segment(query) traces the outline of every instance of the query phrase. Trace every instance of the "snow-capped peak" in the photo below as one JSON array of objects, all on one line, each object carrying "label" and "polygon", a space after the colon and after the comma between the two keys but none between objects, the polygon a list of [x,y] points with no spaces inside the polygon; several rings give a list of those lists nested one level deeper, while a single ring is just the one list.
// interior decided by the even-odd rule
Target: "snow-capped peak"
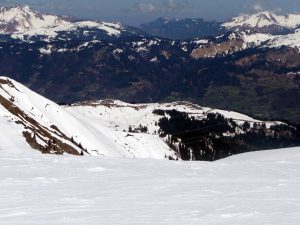
[{"label": "snow-capped peak", "polygon": [[120,23],[110,23],[95,21],[85,21],[73,22],[65,17],[42,13],[32,10],[29,6],[25,5],[19,5],[11,7],[4,7],[0,8],[0,34],[9,34],[12,38],[22,40],[29,40],[35,37],[44,37],[43,41],[48,41],[58,37],[61,33],[66,32],[73,32],[73,36],[79,36],[82,32],[85,37],[89,35],[93,37],[97,37],[96,32],[109,36],[118,36],[125,30],[124,26]]},{"label": "snow-capped peak", "polygon": [[48,28],[56,26],[63,24],[68,24],[69,22],[65,20],[60,17],[52,15],[39,13],[33,10],[27,5],[19,5],[11,7],[0,7],[0,33],[5,34],[18,33],[41,28]]},{"label": "snow-capped peak", "polygon": [[262,11],[264,12],[259,12],[255,14],[247,14],[240,16],[232,18],[231,20],[223,24],[224,27],[231,28],[245,27],[250,28],[261,28],[273,26],[278,26],[286,28],[293,29],[297,28],[300,24],[300,15],[295,14],[281,15],[276,15],[275,13],[268,11]]}]

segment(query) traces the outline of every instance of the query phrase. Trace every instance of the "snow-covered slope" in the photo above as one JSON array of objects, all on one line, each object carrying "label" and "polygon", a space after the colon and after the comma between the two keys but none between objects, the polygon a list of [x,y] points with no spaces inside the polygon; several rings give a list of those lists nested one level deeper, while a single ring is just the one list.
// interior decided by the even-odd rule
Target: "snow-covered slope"
[{"label": "snow-covered slope", "polygon": [[3,150],[8,151],[12,149],[22,151],[29,149],[29,145],[33,148],[41,151],[45,153],[54,153],[59,154],[63,153],[78,154],[84,152],[84,154],[112,156],[117,157],[163,158],[170,155],[174,156],[174,154],[163,141],[158,138],[158,136],[143,134],[137,134],[129,136],[127,132],[116,131],[115,129],[97,121],[92,122],[84,118],[78,119],[65,109],[45,98],[31,91],[24,86],[14,81],[4,77],[0,77],[0,100],[1,130],[4,129],[9,132],[2,134],[0,145]]},{"label": "snow-covered slope", "polygon": [[295,48],[295,47],[299,49],[300,51],[300,29],[297,29],[294,33],[286,35],[279,36],[274,38],[268,42],[267,46],[272,47],[280,47],[285,46]]},{"label": "snow-covered slope", "polygon": [[[299,48],[300,50],[300,29],[296,29],[295,31],[288,34],[282,35],[274,35],[262,33],[258,33],[252,32],[247,31],[237,32],[240,35],[237,37],[244,41],[243,49],[254,47],[258,47],[279,48],[284,46],[294,48]],[[236,39],[236,31],[230,35],[232,39]]]},{"label": "snow-covered slope", "polygon": [[[0,77],[0,120],[1,130],[7,130],[0,138],[0,148],[6,151],[17,151],[22,152],[32,148],[40,151],[44,153],[61,154],[67,153],[72,154],[84,154],[132,158],[130,157],[163,159],[169,157],[176,158],[180,156],[165,143],[165,139],[159,136],[160,127],[157,125],[164,116],[154,112],[160,110],[175,110],[179,112],[183,112],[200,120],[207,117],[209,113],[216,113],[232,119],[238,124],[242,124],[247,120],[250,124],[262,122],[239,113],[208,108],[186,102],[179,102],[160,104],[130,104],[115,100],[107,100],[92,102],[85,102],[76,104],[69,106],[60,106],[49,100],[33,92],[24,86],[11,79],[4,77]],[[265,122],[268,128],[275,122]]]},{"label": "snow-covered slope", "polygon": [[[106,127],[114,129],[118,131],[128,131],[130,127],[134,130],[139,128],[140,126],[147,127],[148,133],[153,134],[159,131],[158,121],[162,117],[152,112],[156,110],[176,110],[180,112],[184,112],[190,114],[190,115],[200,119],[205,117],[209,113],[218,113],[225,116],[227,118],[231,118],[240,121],[246,120],[250,122],[261,122],[246,115],[231,111],[219,110],[201,106],[187,102],[160,103],[148,104],[131,104],[116,100],[100,100],[102,101],[80,103],[65,107],[67,111],[80,120],[85,121],[91,126],[95,126],[102,124]],[[274,122],[266,122],[267,125],[274,124]]]},{"label": "snow-covered slope", "polygon": [[[95,32],[100,31],[105,33],[109,36],[114,36],[118,37],[124,29],[120,23],[107,23],[103,22],[85,21],[77,22],[72,23],[70,22],[62,23],[56,26],[50,27],[41,27],[37,29],[29,29],[22,32],[17,32],[12,34],[11,37],[21,40],[28,40],[30,36],[31,38],[38,37],[45,37],[41,40],[48,41],[52,40],[58,37],[61,39],[64,39],[58,36],[64,33],[70,33],[75,32],[74,35],[80,35],[76,33],[80,33],[83,32],[86,37],[89,33],[93,34]],[[71,39],[73,37],[63,34],[67,36],[66,40]]]},{"label": "snow-covered slope", "polygon": [[[15,142],[9,142],[4,145],[9,149],[12,149],[22,151],[30,145],[31,147],[46,153],[62,153],[67,152],[73,154],[77,154],[81,152],[79,145],[71,141],[72,136],[65,135],[69,131],[68,122],[75,124],[74,128],[79,124],[69,115],[61,110],[60,106],[42,97],[31,91],[24,86],[16,82],[5,77],[0,77],[0,92],[1,116],[2,124],[11,132],[5,133],[3,139],[18,140],[18,146],[15,146]],[[64,127],[58,127],[59,123],[65,120]],[[12,130],[16,128],[16,132]]]},{"label": "snow-covered slope", "polygon": [[73,22],[65,18],[53,15],[45,14],[33,10],[28,6],[19,5],[14,7],[0,7],[0,34],[11,35],[11,37],[16,39],[23,40],[31,40],[32,38],[41,36],[45,38],[42,39],[48,41],[57,37],[63,38],[60,36],[62,36],[68,39],[68,35],[77,36],[83,33],[84,36],[88,36],[90,32],[91,33],[102,32],[108,36],[118,36],[125,30],[124,26],[119,23],[110,23],[91,21],[85,21]]},{"label": "snow-covered slope", "polygon": [[201,224],[210,225],[225,225],[232,224],[255,225],[298,225],[300,220],[300,162],[300,149],[296,148],[244,154],[211,163],[205,162],[193,162],[132,159],[117,159],[93,157],[43,156],[36,154],[12,155],[0,150],[0,220],[2,225],[97,225],[101,224],[126,225],[154,224],[161,225],[197,225]]},{"label": "snow-covered slope", "polygon": [[226,22],[221,25],[223,26],[230,29],[242,29],[247,28],[251,29],[256,28],[265,28],[269,27],[274,26],[291,29],[293,29],[297,28],[300,24],[300,15],[295,14],[281,15],[277,15],[271,12],[265,11],[264,12],[260,12],[255,14],[250,15],[248,14],[240,16],[233,18],[227,22]]},{"label": "snow-covered slope", "polygon": [[43,29],[51,28],[60,25],[67,25],[69,22],[59,17],[52,15],[48,15],[39,13],[31,10],[29,6],[23,6],[19,5],[15,7],[0,7],[0,33],[3,34],[18,33],[22,33],[30,30]]}]

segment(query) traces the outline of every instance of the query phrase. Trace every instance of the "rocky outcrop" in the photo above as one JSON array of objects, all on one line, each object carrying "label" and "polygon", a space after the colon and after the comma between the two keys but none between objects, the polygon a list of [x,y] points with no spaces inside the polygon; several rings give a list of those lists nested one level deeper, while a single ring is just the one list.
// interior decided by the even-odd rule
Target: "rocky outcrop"
[{"label": "rocky outcrop", "polygon": [[42,152],[43,153],[60,154],[64,154],[66,153],[74,155],[78,155],[84,151],[76,142],[59,130],[56,126],[52,125],[48,127],[42,125],[31,116],[25,112],[14,103],[15,99],[15,96],[9,94],[3,86],[7,84],[10,88],[14,88],[18,93],[19,91],[10,80],[6,80],[0,77],[0,89],[5,90],[9,97],[4,97],[0,95],[0,103],[14,118],[14,122],[19,125],[23,127],[22,135],[23,135],[27,143],[34,149]]},{"label": "rocky outcrop", "polygon": [[210,43],[202,46],[196,49],[191,53],[191,57],[195,59],[208,58],[213,58],[217,56],[224,56],[235,53],[235,52],[243,50],[244,44],[243,40],[237,40],[239,39],[235,40],[229,40],[224,42],[218,43]]}]

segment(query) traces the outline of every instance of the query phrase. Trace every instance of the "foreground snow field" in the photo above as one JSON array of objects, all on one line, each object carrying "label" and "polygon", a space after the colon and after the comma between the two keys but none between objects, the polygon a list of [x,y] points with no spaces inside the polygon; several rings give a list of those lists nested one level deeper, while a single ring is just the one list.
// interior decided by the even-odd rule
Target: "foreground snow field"
[{"label": "foreground snow field", "polygon": [[298,225],[300,220],[300,148],[289,149],[250,153],[236,156],[211,163],[205,162],[193,162],[135,159],[118,159],[95,157],[83,157],[42,155],[37,153],[17,154],[10,154],[0,150],[0,225],[81,225],[150,224],[178,224],[253,225],[275,224],[280,225]]}]

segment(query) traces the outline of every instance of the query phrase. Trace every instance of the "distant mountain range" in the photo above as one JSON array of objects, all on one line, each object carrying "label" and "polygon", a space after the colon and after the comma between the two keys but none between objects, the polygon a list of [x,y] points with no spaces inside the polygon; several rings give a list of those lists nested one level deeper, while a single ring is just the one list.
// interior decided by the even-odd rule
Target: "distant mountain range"
[{"label": "distant mountain range", "polygon": [[[298,103],[300,98],[300,33],[297,27],[297,16],[281,17],[276,18],[277,24],[285,25],[290,31],[286,34],[276,35],[271,32],[258,32],[257,28],[271,25],[263,20],[265,13],[255,14],[253,18],[261,18],[252,24],[251,30],[244,25],[248,23],[243,20],[234,19],[224,24],[219,24],[223,30],[219,35],[202,38],[198,38],[187,40],[174,40],[151,35],[139,29],[124,25],[120,23],[110,23],[95,21],[79,21],[62,17],[35,12],[25,5],[7,8],[2,8],[0,14],[1,22],[0,41],[0,74],[9,76],[50,99],[60,103],[72,103],[80,101],[105,99],[111,98],[129,102],[166,102],[184,100],[211,107],[237,111],[263,118],[280,118],[300,122],[300,108]],[[198,23],[209,24],[200,19]],[[176,20],[171,20],[171,24],[176,24]],[[236,21],[241,21],[238,29]],[[193,25],[197,24],[197,20],[193,20]],[[187,34],[189,29],[184,26]]]},{"label": "distant mountain range", "polygon": [[182,19],[178,19],[166,18],[162,17],[149,23],[141,24],[140,28],[146,32],[154,36],[157,36],[165,38],[176,39],[190,39],[202,37],[214,36],[223,34],[227,30],[221,26],[222,24],[218,22],[214,21],[206,21],[202,19],[192,19],[188,18]]},{"label": "distant mountain range", "polygon": [[268,33],[274,35],[279,35],[293,33],[300,25],[300,15],[295,14],[281,15],[277,15],[271,12],[262,12],[250,15],[244,15],[233,18],[225,22],[207,21],[203,19],[175,19],[163,17],[149,23],[142,24],[139,29],[119,23],[111,23],[96,21],[82,21],[71,18],[41,13],[33,10],[28,6],[18,5],[10,7],[1,7],[0,12],[0,32],[2,41],[12,39],[26,41],[36,41],[79,40],[112,40],[118,38],[126,37],[147,36],[151,35],[157,37],[181,40],[208,37],[221,35],[227,32],[236,31],[245,31],[249,30],[261,33]]},{"label": "distant mountain range", "polygon": [[161,17],[154,21],[146,24],[142,24],[140,29],[128,26],[121,23],[111,23],[96,21],[81,21],[71,18],[41,13],[33,10],[29,6],[19,5],[10,7],[0,7],[0,35],[2,40],[37,41],[80,40],[110,40],[128,37],[147,37],[150,35],[158,37],[181,40],[216,36],[235,31],[246,31],[250,30],[260,33],[266,33],[274,35],[279,35],[293,33],[296,29],[300,27],[300,15],[292,14],[282,16],[269,12],[262,12],[251,15],[244,15],[233,18],[225,22],[208,21],[201,19],[174,19],[165,17]]},{"label": "distant mountain range", "polygon": [[300,15],[295,14],[281,15],[277,15],[274,13],[266,11],[248,15],[250,14],[235,17],[225,22],[207,21],[200,19],[193,19],[187,18],[183,19],[159,18],[149,23],[141,24],[141,29],[150,34],[156,36],[173,39],[190,39],[220,35],[232,31],[243,31],[250,30],[262,33],[267,33],[275,35],[279,35],[291,33],[300,27]]}]

